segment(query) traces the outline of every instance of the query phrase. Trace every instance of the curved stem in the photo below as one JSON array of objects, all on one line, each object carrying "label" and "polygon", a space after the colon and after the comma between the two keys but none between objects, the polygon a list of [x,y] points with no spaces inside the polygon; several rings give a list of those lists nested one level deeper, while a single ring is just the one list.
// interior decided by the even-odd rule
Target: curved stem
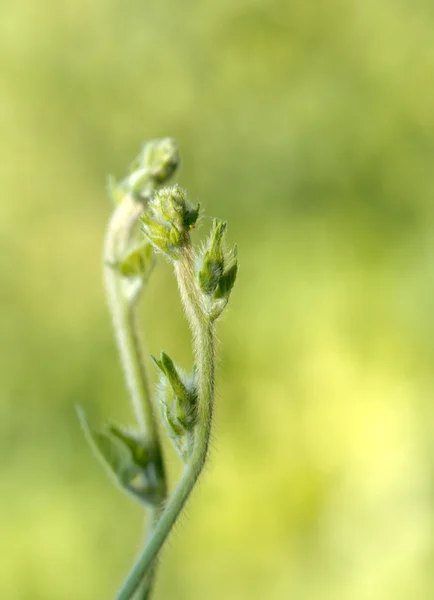
[{"label": "curved stem", "polygon": [[[135,234],[138,221],[144,209],[144,204],[127,195],[115,210],[110,220],[107,230],[104,249],[104,278],[108,302],[113,321],[115,335],[127,386],[130,393],[134,414],[141,434],[153,450],[162,486],[162,503],[164,502],[167,492],[166,480],[159,436],[153,409],[148,381],[144,364],[142,344],[138,332],[136,309],[138,294],[128,298],[123,287],[121,274],[112,266],[122,259],[128,249]],[[152,571],[143,583],[143,587],[139,591],[137,600],[147,600],[150,596],[154,579]],[[161,507],[150,507],[148,518],[149,524],[148,529],[150,537],[156,521],[161,511]]]},{"label": "curved stem", "polygon": [[194,451],[179,483],[170,499],[155,528],[152,536],[140,555],[117,596],[117,600],[129,600],[151,568],[153,563],[192,491],[205,463],[208,449],[211,429],[214,391],[214,327],[212,322],[204,316],[201,306],[200,295],[193,275],[193,254],[189,246],[180,260],[175,263],[175,271],[182,298],[194,339],[194,346],[198,380],[198,426]]},{"label": "curved stem", "polygon": [[126,298],[122,285],[122,278],[118,271],[112,266],[120,260],[128,249],[136,229],[138,220],[143,211],[143,204],[135,200],[128,195],[115,210],[109,223],[105,239],[104,256],[104,278],[109,307],[112,317],[117,344],[125,377],[132,401],[134,413],[140,430],[150,442],[158,443],[158,435],[151,404],[149,387],[143,361],[142,351],[136,324],[136,298],[131,302]]}]

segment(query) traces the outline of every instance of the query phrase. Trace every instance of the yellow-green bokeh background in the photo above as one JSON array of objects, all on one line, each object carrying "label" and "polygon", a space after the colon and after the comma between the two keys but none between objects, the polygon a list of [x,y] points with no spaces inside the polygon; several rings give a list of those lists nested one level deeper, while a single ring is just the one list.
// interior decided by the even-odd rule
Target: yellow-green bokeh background
[{"label": "yellow-green bokeh background", "polygon": [[[113,488],[86,446],[73,411],[80,401],[95,421],[110,419],[128,423],[130,415],[101,283],[101,245],[110,207],[104,190],[107,172],[121,177],[144,139],[169,135],[177,138],[184,161],[178,180],[208,214],[228,219],[230,242],[239,242],[240,274],[231,305],[220,327],[218,398],[212,456],[206,475],[164,552],[155,600],[428,600],[434,598],[434,312],[434,4],[429,0],[218,1],[134,0],[4,0],[0,14],[0,598],[10,600],[106,600],[112,597],[141,544],[142,509]],[[190,364],[190,340],[169,267],[160,263],[141,307],[150,352],[165,350],[186,367]],[[165,447],[173,483],[181,469],[172,449]],[[210,223],[204,218],[199,238]]]}]

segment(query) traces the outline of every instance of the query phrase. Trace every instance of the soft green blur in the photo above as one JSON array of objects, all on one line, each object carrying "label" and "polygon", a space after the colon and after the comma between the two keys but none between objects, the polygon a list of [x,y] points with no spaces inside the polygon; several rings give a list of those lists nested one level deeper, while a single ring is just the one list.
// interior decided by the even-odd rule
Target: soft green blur
[{"label": "soft green blur", "polygon": [[[113,598],[142,541],[143,510],[113,487],[87,447],[75,415],[74,403],[82,403],[95,424],[108,419],[129,424],[131,415],[114,344],[101,281],[101,245],[111,207],[104,189],[108,172],[121,178],[144,139],[169,135],[177,138],[184,163],[178,180],[209,215],[229,220],[229,241],[239,245],[240,274],[230,305],[220,326],[218,399],[211,462],[186,512],[163,554],[155,600],[431,600],[434,596],[434,36],[434,5],[431,0],[214,1],[66,0],[5,0],[0,7],[0,463],[0,599],[11,600],[106,600]],[[142,304],[143,324],[152,354],[164,349],[187,369],[192,361],[189,335],[170,268],[160,260]],[[172,449],[165,446],[173,483],[181,469]],[[202,218],[197,239],[202,238],[212,221]]]}]

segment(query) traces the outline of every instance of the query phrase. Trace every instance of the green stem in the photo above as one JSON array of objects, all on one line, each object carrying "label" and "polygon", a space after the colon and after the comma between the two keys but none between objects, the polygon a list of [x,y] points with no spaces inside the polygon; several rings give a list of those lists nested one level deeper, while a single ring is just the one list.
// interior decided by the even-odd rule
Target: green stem
[{"label": "green stem", "polygon": [[[134,413],[140,432],[153,449],[162,483],[162,496],[161,501],[163,505],[167,492],[166,481],[160,441],[152,404],[150,391],[144,363],[142,344],[139,336],[136,311],[138,292],[129,298],[123,286],[122,278],[118,271],[112,266],[122,259],[129,248],[136,232],[138,221],[144,209],[144,204],[127,195],[115,210],[107,228],[104,251],[104,277],[108,302],[113,321],[115,335],[127,386],[130,394]],[[154,576],[152,571],[144,582],[136,600],[146,600],[150,597]],[[161,511],[160,507],[150,507],[148,517],[148,535],[151,535],[154,525]]]},{"label": "green stem", "polygon": [[[135,600],[149,600],[152,594],[154,588],[156,571],[156,562],[155,560],[153,565],[146,577],[143,579],[134,596]],[[148,525],[145,540],[148,540],[152,535],[156,524],[161,515],[163,508],[163,504],[158,507],[150,507],[148,515]]]},{"label": "green stem", "polygon": [[211,429],[214,389],[214,327],[212,322],[206,318],[202,310],[200,296],[195,280],[193,270],[193,254],[189,246],[179,261],[175,262],[175,271],[182,298],[194,339],[195,355],[198,377],[198,428],[196,434],[194,451],[179,483],[154,529],[152,536],[140,555],[118,594],[117,600],[130,600],[143,579],[152,567],[153,563],[192,491],[205,463],[208,449]]},{"label": "green stem", "polygon": [[134,413],[141,432],[145,435],[147,440],[158,444],[158,435],[150,399],[150,392],[144,365],[141,346],[136,323],[136,310],[137,296],[131,300],[126,297],[122,284],[122,278],[118,271],[112,266],[122,259],[129,247],[137,227],[138,220],[144,209],[143,204],[135,200],[131,196],[127,196],[115,210],[109,223],[106,236],[104,252],[104,277],[108,302],[113,321],[115,335],[127,386],[130,392]]}]

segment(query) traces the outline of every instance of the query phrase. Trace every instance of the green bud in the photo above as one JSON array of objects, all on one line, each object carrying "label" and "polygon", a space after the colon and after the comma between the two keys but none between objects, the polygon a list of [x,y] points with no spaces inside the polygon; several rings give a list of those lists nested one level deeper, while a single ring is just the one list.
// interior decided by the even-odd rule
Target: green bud
[{"label": "green bud", "polygon": [[170,357],[163,352],[159,360],[153,357],[154,362],[160,370],[159,397],[162,411],[168,433],[176,449],[185,460],[187,457],[197,419],[197,392],[194,372],[190,377],[176,366]]},{"label": "green bud", "polygon": [[180,164],[180,156],[175,141],[171,138],[164,138],[147,144],[143,147],[143,162],[149,169],[151,176],[155,183],[162,184],[166,183],[174,173]]},{"label": "green bud", "polygon": [[148,204],[148,211],[141,219],[143,225],[142,230],[156,249],[172,259],[179,258],[183,249],[190,241],[190,230],[195,224],[199,215],[200,206],[194,207],[188,202],[185,191],[177,185],[165,187],[155,192]]},{"label": "green bud", "polygon": [[167,182],[177,169],[180,163],[179,153],[175,141],[171,138],[163,138],[146,142],[143,146],[139,154],[134,160],[130,166],[129,173],[125,180],[118,184],[114,187],[112,179],[109,184],[109,190],[116,203],[122,199],[127,192],[139,199],[147,200],[156,185],[161,185]]},{"label": "green bud", "polygon": [[223,238],[226,229],[226,225],[223,221],[213,220],[213,228],[205,250],[202,256],[202,263],[198,273],[199,284],[203,292],[208,295],[213,294],[216,289],[223,274],[224,265]]},{"label": "green bud", "polygon": [[213,227],[211,233],[199,259],[199,266],[197,274],[199,286],[204,295],[206,308],[209,316],[214,320],[221,314],[227,303],[236,278],[238,267],[236,259],[236,247],[230,257],[226,255],[224,247],[224,239],[226,231],[226,223],[216,219],[213,223]]},{"label": "green bud", "polygon": [[82,408],[78,406],[78,414],[82,427],[91,447],[120,488],[142,502],[158,505],[161,501],[164,493],[164,482],[161,475],[161,465],[152,449],[136,434],[122,430],[112,425],[108,426],[105,431],[99,432],[90,428]]}]

